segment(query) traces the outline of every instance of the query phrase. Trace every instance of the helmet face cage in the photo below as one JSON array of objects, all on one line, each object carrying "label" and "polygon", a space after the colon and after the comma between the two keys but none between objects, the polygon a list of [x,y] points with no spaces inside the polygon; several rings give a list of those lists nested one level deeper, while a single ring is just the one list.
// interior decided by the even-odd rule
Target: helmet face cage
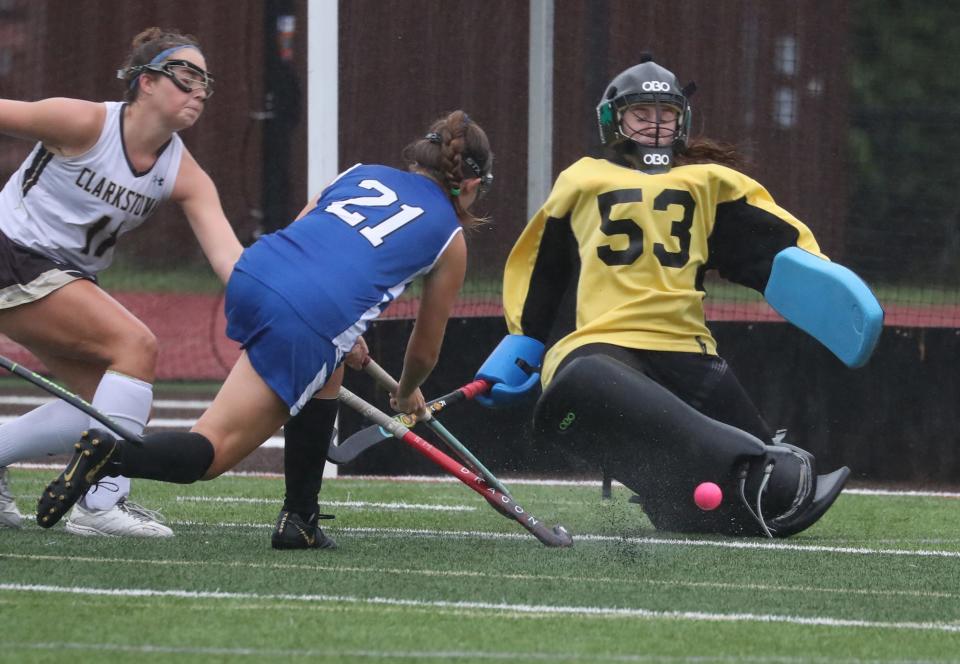
[{"label": "helmet face cage", "polygon": [[[623,139],[633,140],[631,136],[623,132],[622,123],[624,116],[630,108],[639,105],[655,107],[668,107],[676,111],[676,128],[668,144],[662,146],[659,141],[654,147],[674,147],[679,140],[685,146],[687,131],[687,124],[685,120],[689,111],[689,107],[685,97],[681,94],[657,93],[647,93],[645,94],[628,94],[617,97],[613,101],[615,124],[615,132]],[[658,110],[658,119],[654,123],[659,127],[661,123]]]}]

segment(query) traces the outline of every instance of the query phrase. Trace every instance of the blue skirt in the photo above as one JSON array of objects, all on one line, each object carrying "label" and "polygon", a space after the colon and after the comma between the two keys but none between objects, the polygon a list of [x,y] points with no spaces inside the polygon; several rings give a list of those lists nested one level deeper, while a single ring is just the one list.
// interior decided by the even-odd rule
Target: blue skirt
[{"label": "blue skirt", "polygon": [[295,415],[326,382],[342,360],[342,355],[333,342],[314,331],[282,297],[246,273],[235,270],[230,278],[226,289],[225,308],[227,323],[226,333],[229,338],[240,343],[257,373],[267,384],[289,407],[291,416]]}]

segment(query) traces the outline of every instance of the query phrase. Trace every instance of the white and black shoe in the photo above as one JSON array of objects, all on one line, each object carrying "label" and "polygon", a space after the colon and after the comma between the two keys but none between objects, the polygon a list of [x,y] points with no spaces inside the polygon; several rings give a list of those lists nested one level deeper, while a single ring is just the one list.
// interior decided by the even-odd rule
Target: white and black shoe
[{"label": "white and black shoe", "polygon": [[89,510],[79,503],[75,505],[65,525],[66,531],[76,535],[89,536],[136,537],[173,537],[173,531],[163,523],[159,512],[147,509],[122,497],[112,508],[104,510]]},{"label": "white and black shoe", "polygon": [[8,469],[5,467],[0,467],[0,528],[4,527],[11,528],[20,528],[23,518],[17,507],[15,500],[9,488],[8,477]]}]

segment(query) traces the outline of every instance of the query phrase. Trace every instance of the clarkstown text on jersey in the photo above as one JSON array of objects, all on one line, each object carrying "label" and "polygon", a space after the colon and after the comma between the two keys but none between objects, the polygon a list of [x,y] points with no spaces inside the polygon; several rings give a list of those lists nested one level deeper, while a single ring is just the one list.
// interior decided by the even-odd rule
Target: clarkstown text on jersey
[{"label": "clarkstown text on jersey", "polygon": [[97,173],[84,167],[75,182],[77,186],[122,211],[139,216],[148,216],[157,203],[157,199],[145,195],[131,190],[104,177],[99,177]]}]

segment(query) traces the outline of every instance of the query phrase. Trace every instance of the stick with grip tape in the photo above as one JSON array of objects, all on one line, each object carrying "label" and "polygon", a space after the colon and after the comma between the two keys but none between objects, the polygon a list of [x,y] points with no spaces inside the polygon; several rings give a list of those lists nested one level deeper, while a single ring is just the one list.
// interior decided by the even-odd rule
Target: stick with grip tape
[{"label": "stick with grip tape", "polygon": [[123,439],[137,445],[143,445],[142,437],[128,430],[108,417],[82,398],[57,384],[1,355],[0,356],[0,365],[12,373],[76,408],[102,424],[108,429]]},{"label": "stick with grip tape", "polygon": [[[510,492],[461,442],[434,417],[431,409],[426,409],[426,415],[423,419],[429,427],[437,433],[458,457],[462,461],[484,477],[487,482],[501,492],[509,496]],[[370,375],[382,386],[392,393],[396,393],[399,387],[398,382],[385,370],[381,366],[368,356],[363,366],[364,370]]]},{"label": "stick with grip tape", "polygon": [[458,463],[395,419],[385,414],[342,386],[339,393],[339,400],[356,411],[362,416],[373,421],[387,430],[395,437],[403,441],[485,498],[496,510],[513,519],[529,531],[543,544],[550,547],[571,547],[574,541],[568,531],[560,525],[551,528],[527,512],[508,495],[489,485],[485,479],[463,464]]},{"label": "stick with grip tape", "polygon": [[[374,424],[355,433],[338,444],[330,446],[327,457],[332,463],[343,464],[351,462],[368,449],[384,441],[394,437],[390,432],[378,424]],[[470,400],[481,394],[485,393],[490,387],[490,382],[483,380],[475,380],[451,392],[427,403],[427,411],[434,415],[447,407],[466,400]],[[392,418],[410,428],[414,426],[416,419],[406,414],[401,414]]]}]

